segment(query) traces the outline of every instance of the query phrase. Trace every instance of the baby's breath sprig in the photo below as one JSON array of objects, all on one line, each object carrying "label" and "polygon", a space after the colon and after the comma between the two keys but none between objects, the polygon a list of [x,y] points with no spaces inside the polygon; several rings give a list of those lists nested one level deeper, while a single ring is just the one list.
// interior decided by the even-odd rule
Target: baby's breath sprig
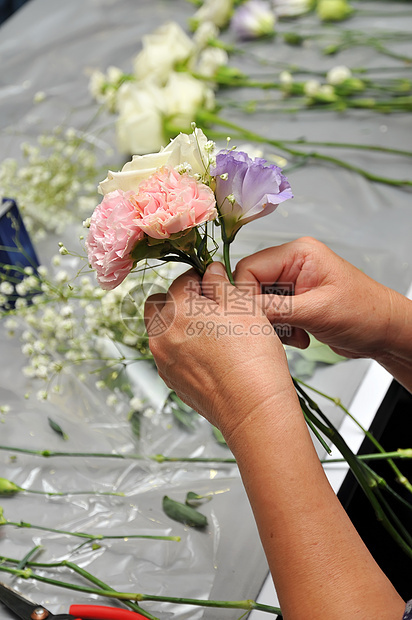
[{"label": "baby's breath sprig", "polygon": [[26,227],[36,242],[50,232],[61,233],[70,225],[76,224],[80,218],[90,215],[96,203],[96,183],[101,173],[97,163],[95,140],[89,140],[86,133],[73,128],[56,127],[51,133],[39,135],[35,144],[27,142],[21,144],[22,160],[7,158],[0,165],[0,195],[14,198],[19,205]]},{"label": "baby's breath sprig", "polygon": [[[81,372],[77,375],[80,379],[99,374],[95,381],[97,389],[109,388],[107,404],[114,407],[118,401],[116,385],[119,385],[119,367],[123,368],[137,360],[152,358],[148,345],[148,339],[136,316],[144,310],[138,305],[138,297],[132,293],[145,285],[168,287],[170,280],[170,266],[164,265],[149,270],[143,269],[133,274],[117,288],[111,291],[105,291],[95,284],[90,273],[74,277],[71,272],[63,267],[67,250],[61,243],[59,253],[52,258],[50,267],[40,266],[36,273],[29,266],[21,271],[21,279],[10,280],[0,273],[0,293],[9,304],[0,308],[0,316],[4,316],[4,326],[9,337],[20,339],[22,352],[27,360],[22,373],[38,386],[37,394],[38,400],[47,400],[51,393],[59,393],[62,388],[61,376],[74,365],[81,367]],[[130,358],[123,352],[108,354],[106,344],[107,340],[130,349]],[[133,395],[123,380],[120,388],[130,399]],[[70,263],[74,262],[71,254]]]}]

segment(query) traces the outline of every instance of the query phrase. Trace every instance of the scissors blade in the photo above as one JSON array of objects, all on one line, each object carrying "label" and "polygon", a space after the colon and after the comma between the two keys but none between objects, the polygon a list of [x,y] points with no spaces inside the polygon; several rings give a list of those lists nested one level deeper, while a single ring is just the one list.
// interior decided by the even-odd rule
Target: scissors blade
[{"label": "scissors blade", "polygon": [[39,606],[24,598],[2,583],[0,583],[0,601],[11,611],[23,620],[29,620],[32,613]]}]

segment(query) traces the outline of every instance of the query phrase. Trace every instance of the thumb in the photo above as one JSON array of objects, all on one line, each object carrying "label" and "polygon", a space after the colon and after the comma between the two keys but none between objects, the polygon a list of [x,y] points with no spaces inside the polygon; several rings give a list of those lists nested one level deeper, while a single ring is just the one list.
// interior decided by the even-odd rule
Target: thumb
[{"label": "thumb", "polygon": [[219,262],[212,262],[207,268],[202,280],[201,287],[202,285],[202,294],[206,297],[220,304],[223,304],[227,298],[229,291],[234,287],[231,285],[227,276],[225,268],[223,264]]}]

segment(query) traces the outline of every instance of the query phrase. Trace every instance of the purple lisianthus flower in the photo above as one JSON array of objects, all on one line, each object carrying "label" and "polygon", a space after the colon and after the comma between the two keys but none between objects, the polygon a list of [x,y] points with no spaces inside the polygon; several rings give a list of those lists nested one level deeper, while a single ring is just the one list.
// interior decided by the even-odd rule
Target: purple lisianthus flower
[{"label": "purple lisianthus flower", "polygon": [[276,19],[275,14],[269,2],[262,0],[248,0],[235,11],[231,21],[231,27],[239,39],[252,39],[270,35],[274,33],[274,27]]},{"label": "purple lisianthus flower", "polygon": [[210,171],[216,182],[215,196],[219,213],[224,223],[227,240],[231,241],[241,226],[251,221],[273,212],[280,203],[293,197],[290,185],[278,166],[271,164],[261,158],[251,159],[245,152],[232,150],[221,150],[216,157],[216,166],[212,167]]}]

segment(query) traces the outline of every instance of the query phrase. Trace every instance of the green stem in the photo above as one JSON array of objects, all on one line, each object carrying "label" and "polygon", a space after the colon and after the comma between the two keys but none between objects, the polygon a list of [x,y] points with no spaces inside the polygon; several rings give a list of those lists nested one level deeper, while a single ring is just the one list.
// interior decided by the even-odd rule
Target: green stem
[{"label": "green stem", "polygon": [[181,462],[214,463],[214,462],[229,463],[236,463],[234,457],[226,458],[188,457],[169,457],[161,454],[153,455],[128,454],[118,453],[68,452],[44,450],[36,450],[0,445],[0,450],[26,454],[39,457],[48,458],[64,457],[83,458],[102,458],[126,460],[151,460],[159,463],[172,462],[170,463]]},{"label": "green stem", "polygon": [[55,497],[55,496],[84,495],[110,496],[116,496],[123,497],[126,495],[122,492],[112,492],[90,491],[78,491],[56,492],[52,492],[36,490],[28,489],[23,487],[19,487],[19,491],[32,494],[51,496]]},{"label": "green stem", "polygon": [[[298,392],[303,395],[306,402],[304,406],[308,416],[321,432],[328,437],[341,453],[347,462],[352,472],[363,490],[374,510],[376,517],[382,524],[391,536],[408,556],[412,559],[412,548],[405,540],[390,520],[384,510],[377,494],[378,484],[374,476],[370,474],[370,469],[352,452],[347,444],[332,423],[328,420],[319,407],[306,393],[300,385],[294,381],[295,386]],[[320,421],[317,415],[322,419]],[[313,412],[317,412],[315,416]]]},{"label": "green stem", "polygon": [[[123,601],[133,601],[137,602],[148,601],[163,602],[215,608],[238,609],[243,609],[248,611],[257,610],[276,615],[281,613],[280,608],[262,604],[250,599],[235,601],[196,599],[180,597],[160,596],[140,593],[124,592],[120,592],[113,590],[97,589],[81,586],[66,582],[59,581],[38,575],[30,569],[26,569],[22,571],[4,566],[0,566],[0,571],[7,572],[23,578],[32,578],[42,582],[76,591],[110,598],[114,598]],[[141,612],[139,607],[139,614]]]},{"label": "green stem", "polygon": [[[343,404],[341,400],[330,396],[311,386],[303,381],[295,377],[294,380],[301,385],[302,385],[335,404],[360,428],[365,435],[372,443],[376,447],[378,451],[384,454],[385,450],[382,446],[369,430],[364,428],[360,423]],[[408,479],[404,475],[393,461],[388,457],[388,463],[395,475],[398,482],[404,486],[408,491],[412,493],[412,485]]]},{"label": "green stem", "polygon": [[394,179],[376,175],[341,159],[316,152],[307,153],[288,147],[285,141],[275,140],[264,137],[250,130],[245,129],[234,123],[221,118],[213,113],[202,111],[199,115],[198,124],[215,124],[226,127],[240,133],[245,138],[260,143],[265,143],[274,146],[295,157],[302,158],[315,159],[331,163],[356,173],[368,180],[397,187],[412,186],[412,181],[406,180]]},{"label": "green stem", "polygon": [[[223,458],[221,457],[183,457],[185,456],[174,457],[166,456],[162,454],[144,456],[137,454],[99,453],[81,453],[40,451],[28,450],[14,447],[0,446],[0,450],[24,453],[35,456],[48,458],[59,457],[79,457],[102,458],[128,460],[143,460],[147,459],[152,460],[160,464],[165,463],[177,463],[181,462],[185,463],[189,462],[198,463],[211,463],[236,464],[236,460],[232,457]],[[412,459],[412,448],[406,449],[397,449],[396,451],[358,455],[359,460],[383,460],[395,458],[404,459]],[[322,461],[326,463],[340,463],[346,460],[342,458],[335,458]]]},{"label": "green stem", "polygon": [[180,537],[171,536],[139,535],[134,534],[132,535],[97,535],[80,532],[75,532],[51,528],[43,526],[32,524],[23,521],[17,522],[6,520],[0,524],[0,528],[7,525],[18,527],[16,528],[27,528],[50,532],[69,536],[83,538],[88,540],[88,542],[95,541],[100,541],[110,539],[143,539],[162,540],[178,542],[181,540]]},{"label": "green stem", "polygon": [[[0,556],[0,562],[2,563],[17,564],[17,571],[27,566],[31,568],[52,569],[66,567],[78,574],[101,589],[115,592],[115,590],[105,583],[73,562],[66,560],[59,562],[47,563],[26,561],[24,567],[19,566],[23,563],[16,559],[4,556]],[[143,609],[136,603],[125,601],[125,605],[151,620],[160,620]],[[33,549],[30,554],[34,551]],[[34,578],[37,578],[33,575]]]},{"label": "green stem", "polygon": [[224,241],[223,246],[223,257],[227,275],[230,282],[233,286],[235,284],[232,273],[230,262],[230,242],[226,241]]},{"label": "green stem", "polygon": [[[394,458],[407,459],[412,459],[412,449],[397,449],[399,450],[389,452],[375,453],[361,455],[357,455],[358,459],[366,461],[381,460],[386,460]],[[334,463],[340,463],[345,461],[345,459],[339,458],[334,458],[332,459],[326,459],[323,461],[325,464]]]}]

